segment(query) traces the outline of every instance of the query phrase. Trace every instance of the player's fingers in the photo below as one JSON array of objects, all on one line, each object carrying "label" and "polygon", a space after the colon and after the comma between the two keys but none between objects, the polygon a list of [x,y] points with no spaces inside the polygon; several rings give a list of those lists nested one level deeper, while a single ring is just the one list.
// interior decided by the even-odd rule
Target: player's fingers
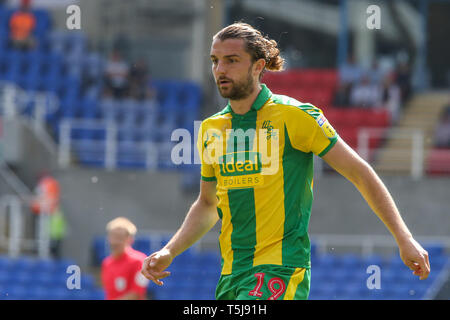
[{"label": "player's fingers", "polygon": [[431,270],[431,266],[430,265],[428,252],[425,253],[425,258],[426,264],[428,268],[428,272],[432,271]]},{"label": "player's fingers", "polygon": [[152,272],[152,275],[157,278],[160,279],[162,279],[168,277],[171,273],[169,271],[157,272],[153,271],[155,272]]},{"label": "player's fingers", "polygon": [[423,280],[427,278],[430,272],[430,270],[429,266],[427,262],[427,258],[424,254],[418,262],[420,266],[421,271],[423,271],[420,274],[420,280]]},{"label": "player's fingers", "polygon": [[145,275],[144,273],[147,272],[148,268],[149,270],[149,265],[150,261],[149,258],[145,258],[147,259],[144,259],[141,269],[141,273]]},{"label": "player's fingers", "polygon": [[144,276],[149,280],[150,280],[156,284],[160,286],[163,284],[158,278],[158,277],[153,274],[147,270],[146,269],[143,273]]},{"label": "player's fingers", "polygon": [[161,256],[161,255],[157,253],[156,255],[155,253],[155,255],[151,257],[149,265],[150,267],[154,267],[157,263]]}]

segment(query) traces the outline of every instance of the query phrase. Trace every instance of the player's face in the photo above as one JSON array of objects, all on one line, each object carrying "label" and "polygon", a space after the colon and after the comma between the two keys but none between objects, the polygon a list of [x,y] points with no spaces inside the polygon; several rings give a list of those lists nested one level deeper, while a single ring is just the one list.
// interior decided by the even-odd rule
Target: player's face
[{"label": "player's face", "polygon": [[240,39],[227,39],[223,41],[216,39],[212,42],[211,50],[212,72],[214,76],[217,87],[222,97],[232,100],[240,100],[249,96],[256,88],[255,83],[257,79],[258,75],[255,70],[250,54],[245,51],[244,46],[244,40]]},{"label": "player's face", "polygon": [[114,255],[120,254],[124,251],[126,247],[132,243],[132,238],[125,229],[120,228],[116,228],[111,230],[108,232],[108,241],[110,246],[111,252]]}]

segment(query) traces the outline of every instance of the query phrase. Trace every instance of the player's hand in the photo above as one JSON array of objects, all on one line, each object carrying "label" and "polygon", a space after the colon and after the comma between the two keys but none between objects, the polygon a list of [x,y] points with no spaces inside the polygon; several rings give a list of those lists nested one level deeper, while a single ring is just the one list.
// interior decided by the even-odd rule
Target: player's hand
[{"label": "player's hand", "polygon": [[414,275],[419,276],[420,280],[423,280],[427,278],[431,270],[429,261],[428,252],[422,248],[422,246],[411,237],[399,242],[399,246],[400,256],[403,262],[412,270]]},{"label": "player's hand", "polygon": [[154,253],[149,256],[144,260],[141,272],[146,278],[152,281],[159,286],[163,285],[163,282],[159,280],[171,275],[169,271],[163,271],[172,263],[173,258],[170,252],[166,249],[162,249]]}]

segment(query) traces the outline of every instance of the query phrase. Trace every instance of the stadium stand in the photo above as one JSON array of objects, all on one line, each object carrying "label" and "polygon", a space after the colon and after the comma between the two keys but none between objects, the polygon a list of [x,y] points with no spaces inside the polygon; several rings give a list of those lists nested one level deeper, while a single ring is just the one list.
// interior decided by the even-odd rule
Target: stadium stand
[{"label": "stadium stand", "polygon": [[0,256],[0,300],[104,300],[104,295],[103,290],[96,285],[94,277],[86,272],[81,272],[80,285],[80,289],[69,289],[67,285],[68,279],[71,274],[67,272],[69,266],[76,263],[69,259],[44,259],[27,256],[21,256],[16,258],[12,258],[7,256]]},{"label": "stadium stand", "polygon": [[[333,69],[317,69],[298,70],[292,69],[287,71],[275,73],[268,72],[264,75],[263,80],[271,89],[274,93],[288,95],[302,102],[311,103],[321,109],[327,118],[340,135],[352,148],[356,149],[358,144],[358,133],[359,129],[365,127],[386,129],[391,125],[390,112],[383,108],[367,109],[351,107],[343,108],[333,106],[333,100],[337,86],[337,70]],[[371,138],[369,141],[369,149],[377,148],[381,143],[381,138]]]},{"label": "stadium stand", "polygon": [[[437,276],[450,260],[442,245],[438,244],[424,247],[430,254],[433,271],[427,280],[421,281],[405,266],[397,254],[385,256],[374,254],[368,256],[351,253],[338,254],[317,252],[317,246],[313,241],[311,251],[312,257],[310,300],[418,300],[423,299],[427,291],[432,285]],[[189,249],[175,259],[170,268],[171,276],[165,279],[165,285],[161,287],[149,286],[149,291],[154,299],[161,300],[209,300],[214,299],[215,287],[220,275],[220,257],[216,251],[198,251]],[[93,263],[98,266],[108,254],[107,242],[104,236],[98,236],[92,241]],[[381,281],[381,288],[368,289],[367,282],[371,274],[367,268],[374,265],[380,267]],[[136,239],[133,247],[145,253],[150,252],[151,244],[149,237],[141,237]],[[164,241],[157,244],[162,245]]]},{"label": "stadium stand", "polygon": [[[163,80],[153,80],[152,85],[156,90],[157,94],[155,106],[149,101],[138,101],[126,98],[118,101],[111,101],[101,96],[103,84],[103,67],[106,61],[97,53],[88,51],[87,37],[81,32],[64,32],[52,29],[51,17],[46,10],[32,9],[37,18],[37,26],[34,32],[39,44],[33,51],[23,52],[10,48],[8,44],[8,26],[7,22],[13,11],[12,8],[0,6],[0,79],[17,85],[31,94],[40,91],[56,94],[60,102],[58,109],[47,112],[46,119],[57,141],[59,140],[60,126],[63,120],[76,121],[79,127],[72,129],[71,138],[77,158],[82,165],[105,167],[106,137],[107,125],[112,123],[118,128],[117,135],[114,139],[117,143],[116,156],[118,168],[143,168],[146,164],[146,156],[145,142],[155,142],[154,146],[159,149],[158,165],[160,169],[174,169],[168,152],[171,148],[170,133],[177,128],[185,128],[193,133],[193,121],[198,118],[202,95],[200,87],[194,83],[187,81]],[[21,111],[27,115],[32,115],[35,106],[31,105]]]}]

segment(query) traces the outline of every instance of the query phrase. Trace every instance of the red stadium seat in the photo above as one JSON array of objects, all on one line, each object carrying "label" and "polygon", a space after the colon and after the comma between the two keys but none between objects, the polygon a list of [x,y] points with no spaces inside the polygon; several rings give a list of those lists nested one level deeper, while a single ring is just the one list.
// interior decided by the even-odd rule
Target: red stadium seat
[{"label": "red stadium seat", "polygon": [[366,126],[375,127],[387,127],[390,123],[390,116],[389,111],[385,109],[380,109],[382,110],[372,110],[370,111],[366,120]]},{"label": "red stadium seat", "polygon": [[450,149],[443,149],[435,148],[430,151],[426,160],[426,173],[433,175],[450,175]]}]

